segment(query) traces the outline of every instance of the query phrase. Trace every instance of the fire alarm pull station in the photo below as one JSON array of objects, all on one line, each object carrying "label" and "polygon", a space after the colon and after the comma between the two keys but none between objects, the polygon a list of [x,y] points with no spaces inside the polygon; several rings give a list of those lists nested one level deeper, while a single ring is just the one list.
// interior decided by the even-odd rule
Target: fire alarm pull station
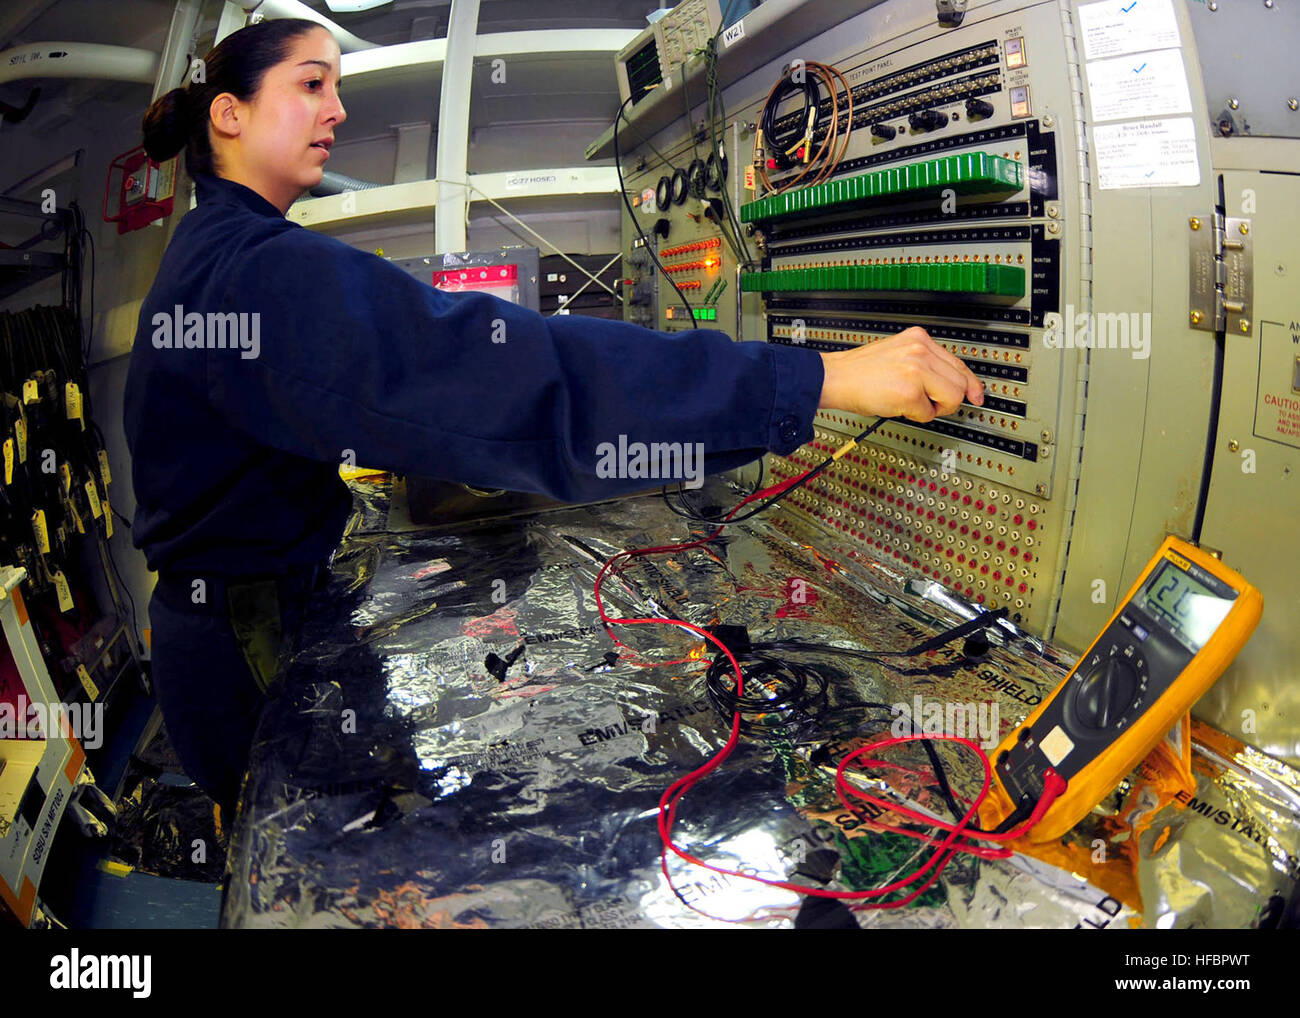
[{"label": "fire alarm pull station", "polygon": [[106,183],[103,216],[105,222],[117,222],[119,235],[133,231],[171,214],[173,207],[176,159],[172,159],[160,164],[149,158],[141,146],[117,156],[109,165]]}]

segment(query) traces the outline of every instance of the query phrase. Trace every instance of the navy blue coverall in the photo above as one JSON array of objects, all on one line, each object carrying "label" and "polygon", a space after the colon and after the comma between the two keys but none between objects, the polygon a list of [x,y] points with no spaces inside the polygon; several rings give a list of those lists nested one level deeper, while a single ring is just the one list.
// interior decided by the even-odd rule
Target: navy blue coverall
[{"label": "navy blue coverall", "polygon": [[739,466],[771,450],[785,455],[809,440],[823,382],[822,359],[813,351],[754,342],[737,343],[713,330],[667,334],[620,322],[575,316],[545,316],[489,295],[441,293],[376,256],[294,224],[255,191],[222,177],[197,176],[197,206],[180,222],[142,307],[125,393],[125,425],[137,504],[132,537],[159,578],[150,606],[154,685],[173,746],[190,777],[225,807],[234,806],[265,690],[231,605],[250,594],[241,584],[269,579],[280,599],[285,636],[295,626],[294,607],[340,539],[352,500],[337,471],[344,461],[490,488],[539,493],[575,503],[647,488],[647,480],[596,475],[601,443],[702,443],[707,474]]}]

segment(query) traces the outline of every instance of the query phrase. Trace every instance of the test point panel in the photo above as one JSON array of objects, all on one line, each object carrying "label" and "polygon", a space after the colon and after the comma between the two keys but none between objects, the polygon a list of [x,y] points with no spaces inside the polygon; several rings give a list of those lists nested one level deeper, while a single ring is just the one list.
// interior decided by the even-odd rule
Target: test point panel
[{"label": "test point panel", "polygon": [[[810,0],[799,11],[817,33],[752,66],[719,48],[717,101],[691,63],[619,130],[620,162],[642,232],[625,220],[626,316],[656,329],[715,328],[737,337],[830,352],[870,343],[919,324],[984,382],[985,402],[927,424],[890,422],[783,504],[904,575],[931,578],[988,607],[1005,607],[1023,628],[1078,651],[1089,645],[1166,536],[1201,537],[1279,606],[1203,705],[1207,718],[1283,757],[1300,756],[1300,725],[1282,718],[1281,704],[1300,706],[1282,671],[1300,647],[1285,617],[1300,601],[1293,530],[1300,406],[1299,307],[1286,289],[1287,273],[1300,271],[1293,230],[1251,228],[1251,195],[1266,199],[1278,224],[1295,215],[1294,167],[1300,164],[1300,98],[1286,94],[1286,47],[1261,42],[1249,86],[1214,40],[1251,30],[1277,39],[1300,31],[1300,11],[1234,13],[1180,0],[1150,0],[1139,12],[1126,3],[884,0],[823,29],[829,6]],[[775,480],[816,465],[871,421],[839,412],[820,412],[812,444],[766,464]],[[728,32],[761,54],[763,25],[782,25],[783,0],[769,0]],[[1241,732],[1235,715],[1254,702],[1281,702],[1272,735]],[[1237,461],[1248,448],[1268,465],[1245,474]],[[813,174],[810,157],[830,149],[832,169]],[[728,173],[716,188],[706,168],[726,156]],[[652,245],[682,294],[658,273],[645,245]],[[820,65],[832,69],[811,92],[801,82]],[[678,103],[677,120],[662,127],[668,95]],[[1247,503],[1250,528],[1232,527]]]}]

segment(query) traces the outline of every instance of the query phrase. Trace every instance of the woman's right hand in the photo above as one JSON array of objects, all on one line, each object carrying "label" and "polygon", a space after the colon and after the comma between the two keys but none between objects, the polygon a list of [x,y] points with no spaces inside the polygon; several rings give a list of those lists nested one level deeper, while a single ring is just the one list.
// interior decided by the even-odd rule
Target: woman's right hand
[{"label": "woman's right hand", "polygon": [[983,404],[983,385],[964,363],[935,341],[920,327],[912,327],[885,339],[849,350],[822,354],[825,376],[819,409],[836,409],[868,417],[902,417],[921,422],[952,413],[967,399],[977,406]]}]

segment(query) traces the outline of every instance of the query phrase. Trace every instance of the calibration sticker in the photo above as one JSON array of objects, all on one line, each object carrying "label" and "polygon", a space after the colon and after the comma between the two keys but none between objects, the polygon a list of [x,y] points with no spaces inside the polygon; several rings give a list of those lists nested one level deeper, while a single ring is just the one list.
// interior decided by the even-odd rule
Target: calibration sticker
[{"label": "calibration sticker", "polygon": [[1040,748],[1053,767],[1057,767],[1074,748],[1074,743],[1060,726],[1058,725],[1041,740]]}]

